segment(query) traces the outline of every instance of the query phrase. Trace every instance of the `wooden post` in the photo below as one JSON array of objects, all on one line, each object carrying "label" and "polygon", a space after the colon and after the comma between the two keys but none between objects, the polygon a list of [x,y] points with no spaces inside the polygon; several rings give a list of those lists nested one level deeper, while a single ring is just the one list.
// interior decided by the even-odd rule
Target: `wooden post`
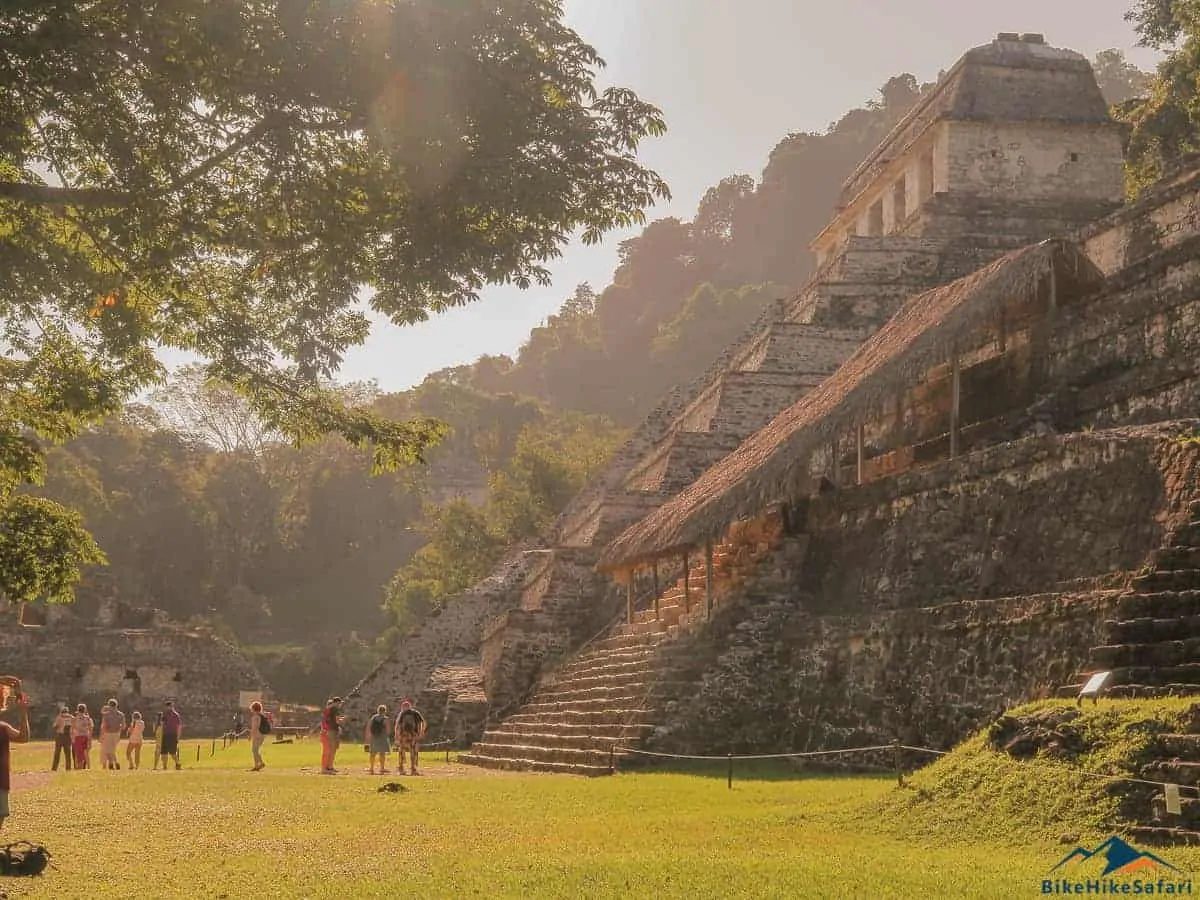
[{"label": "wooden post", "polygon": [[730,791],[732,788],[733,762],[733,755],[730,751],[727,756],[728,760],[727,779],[727,786]]},{"label": "wooden post", "polygon": [[197,742],[196,749],[196,761],[199,762],[201,757],[201,745]]},{"label": "wooden post", "polygon": [[634,617],[634,588],[635,572],[631,569],[626,574],[627,580],[626,584],[627,588],[627,624],[632,624]]},{"label": "wooden post", "polygon": [[685,614],[690,612],[690,562],[689,555],[686,551],[683,555],[684,598]]},{"label": "wooden post", "polygon": [[711,618],[713,606],[713,549],[711,537],[705,542],[705,587],[706,613],[707,617]]},{"label": "wooden post", "polygon": [[653,564],[652,570],[654,601],[654,611],[656,622],[660,617],[660,591],[658,565],[657,559]]},{"label": "wooden post", "polygon": [[958,457],[959,443],[959,423],[961,387],[960,359],[956,350],[951,361],[952,392],[950,420],[950,458],[954,459]]},{"label": "wooden post", "polygon": [[892,743],[893,749],[894,765],[897,778],[898,787],[902,788],[904,784],[902,766],[902,753],[900,740],[897,738]]},{"label": "wooden post", "polygon": [[862,485],[864,480],[864,425],[859,424],[856,430],[856,455],[857,459],[856,478],[856,484]]}]

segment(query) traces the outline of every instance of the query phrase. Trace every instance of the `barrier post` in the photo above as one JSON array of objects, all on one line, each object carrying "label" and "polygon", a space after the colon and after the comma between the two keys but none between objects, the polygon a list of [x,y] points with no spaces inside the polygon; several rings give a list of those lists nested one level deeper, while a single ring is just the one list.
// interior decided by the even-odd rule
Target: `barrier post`
[{"label": "barrier post", "polygon": [[727,785],[728,789],[732,790],[733,760],[733,755],[731,751],[727,755],[728,762],[727,777]]},{"label": "barrier post", "polygon": [[448,765],[450,761],[450,747],[448,743],[445,750],[445,761]]},{"label": "barrier post", "polygon": [[609,760],[609,768],[610,774],[615,774],[615,743],[610,745]]},{"label": "barrier post", "polygon": [[196,749],[196,761],[199,762],[201,755],[201,745],[197,742]]},{"label": "barrier post", "polygon": [[212,741],[210,752],[210,756],[215,756],[216,743],[214,738]]},{"label": "barrier post", "polygon": [[901,743],[899,738],[892,741],[894,760],[894,765],[896,773],[898,787],[904,787],[903,773],[902,768],[902,756]]}]

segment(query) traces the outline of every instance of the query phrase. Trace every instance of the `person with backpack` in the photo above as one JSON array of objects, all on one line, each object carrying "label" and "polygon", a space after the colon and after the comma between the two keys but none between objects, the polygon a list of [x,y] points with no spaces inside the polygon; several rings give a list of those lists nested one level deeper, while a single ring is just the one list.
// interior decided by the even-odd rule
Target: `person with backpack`
[{"label": "person with backpack", "polygon": [[386,758],[390,750],[387,710],[386,705],[379,705],[376,714],[370,718],[365,728],[364,741],[369,757],[369,764],[370,774],[375,774],[375,761],[378,756],[380,774],[387,774]]},{"label": "person with backpack", "polygon": [[251,713],[249,727],[251,748],[254,766],[251,771],[261,771],[265,766],[261,754],[261,747],[266,737],[271,731],[271,722],[265,711],[261,702],[256,700],[251,703],[249,708]]},{"label": "person with backpack", "polygon": [[419,741],[425,736],[426,724],[423,716],[413,705],[410,699],[404,698],[401,704],[401,708],[395,723],[395,740],[398,756],[398,773],[403,774],[406,751],[410,756],[410,770],[412,775],[419,775],[418,765]]}]

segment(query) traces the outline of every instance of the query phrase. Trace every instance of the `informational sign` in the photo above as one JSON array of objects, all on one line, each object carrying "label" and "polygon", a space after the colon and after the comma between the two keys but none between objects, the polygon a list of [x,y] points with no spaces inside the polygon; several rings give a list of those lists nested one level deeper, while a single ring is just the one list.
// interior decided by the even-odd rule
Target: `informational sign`
[{"label": "informational sign", "polygon": [[1111,671],[1095,673],[1091,676],[1080,692],[1079,697],[1080,703],[1084,697],[1090,697],[1095,702],[1100,694],[1106,686],[1112,675]]},{"label": "informational sign", "polygon": [[1182,814],[1182,810],[1180,792],[1180,785],[1169,783],[1165,785],[1165,801],[1166,811],[1170,814],[1178,815]]}]

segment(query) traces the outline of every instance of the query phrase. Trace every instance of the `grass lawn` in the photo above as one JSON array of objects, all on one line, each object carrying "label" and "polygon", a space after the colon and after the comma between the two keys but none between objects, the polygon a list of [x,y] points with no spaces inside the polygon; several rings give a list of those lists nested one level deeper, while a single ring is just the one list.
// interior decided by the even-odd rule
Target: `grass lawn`
[{"label": "grass lawn", "polygon": [[[47,844],[57,867],[38,880],[2,879],[0,889],[12,897],[302,897],[306,898],[431,897],[787,897],[1001,898],[1041,896],[1041,878],[1071,848],[1058,843],[1063,817],[1079,816],[1072,807],[1022,823],[1019,809],[997,824],[985,784],[962,802],[938,799],[934,790],[919,787],[945,767],[951,780],[964,780],[964,762],[950,759],[913,779],[918,787],[899,790],[891,778],[800,776],[789,770],[741,767],[729,791],[723,767],[694,774],[627,774],[600,779],[484,772],[427,754],[424,778],[367,776],[362,746],[343,747],[340,762],[349,775],[317,776],[318,743],[310,741],[267,748],[267,771],[251,774],[246,744],[211,755],[208,741],[196,762],[196,742],[185,742],[184,771],[46,772],[51,752],[46,743],[15,747],[13,814],[1,833],[5,841],[30,838]],[[1166,850],[1161,854],[1188,874],[1200,869],[1200,850]],[[1079,840],[1091,847],[1107,834],[1085,822]],[[408,791],[380,794],[378,784],[399,779]]]}]

